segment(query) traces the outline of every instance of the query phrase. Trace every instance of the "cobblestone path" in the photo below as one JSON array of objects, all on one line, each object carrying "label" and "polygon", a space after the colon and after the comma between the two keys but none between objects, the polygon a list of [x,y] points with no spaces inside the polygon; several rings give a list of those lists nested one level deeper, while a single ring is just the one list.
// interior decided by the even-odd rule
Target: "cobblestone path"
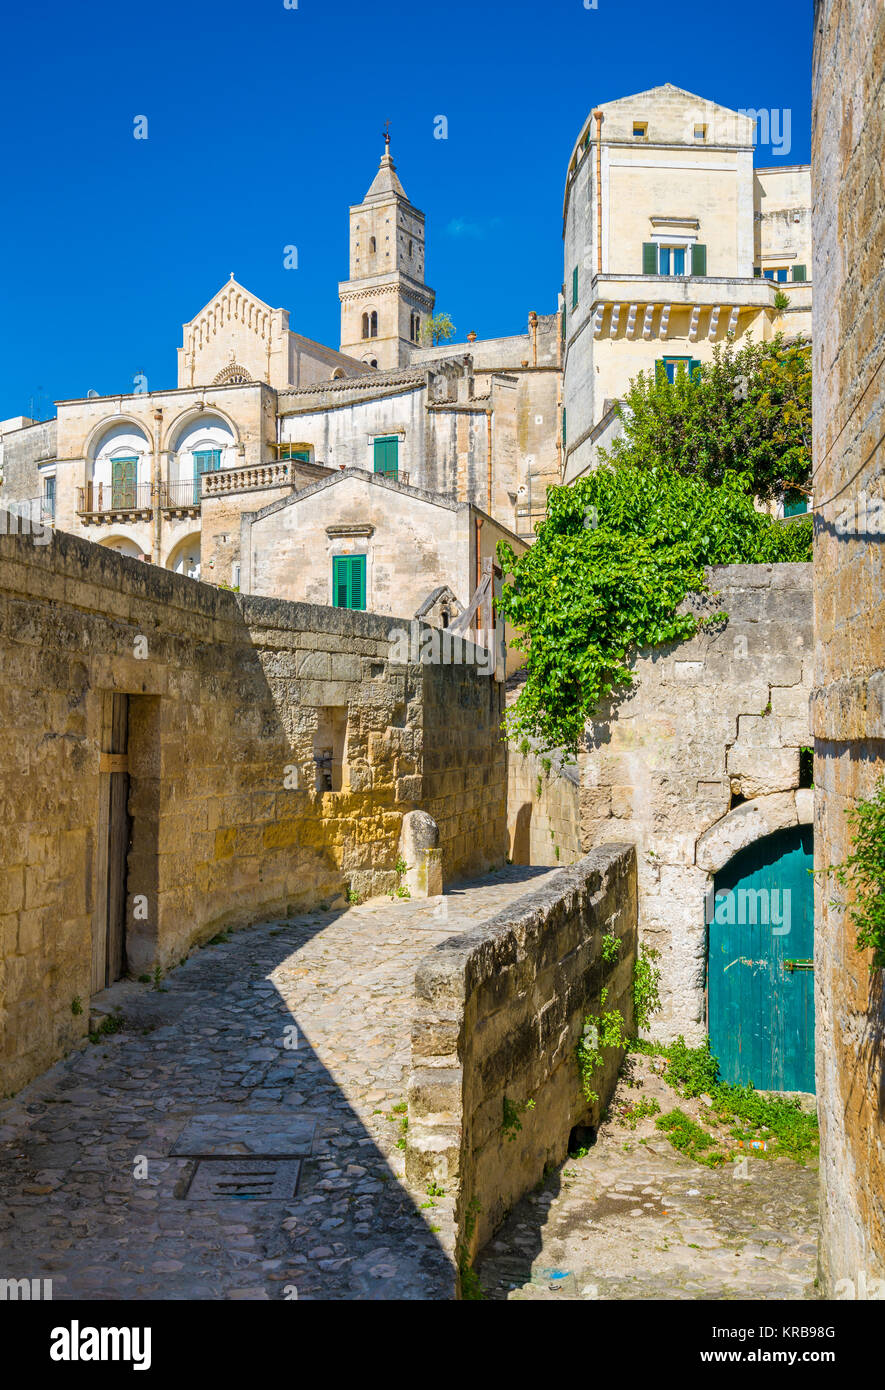
[{"label": "cobblestone path", "polygon": [[[788,1159],[767,1160],[752,1154],[744,1167],[732,1164],[713,1170],[678,1154],[650,1118],[638,1121],[634,1131],[615,1118],[600,1126],[596,1142],[582,1158],[570,1159],[520,1202],[484,1252],[477,1268],[487,1298],[499,1300],[614,1299],[797,1300],[815,1298],[817,1214],[817,1174],[813,1165],[803,1167]],[[640,1099],[656,1099],[664,1112],[677,1106],[703,1124],[699,1102],[681,1099],[652,1069],[646,1058],[631,1057],[633,1087],[622,1077],[609,1111],[615,1116],[620,1106]]]},{"label": "cobblestone path", "polygon": [[198,952],[166,978],[161,990],[125,985],[124,1030],[74,1053],[0,1108],[0,1277],[51,1279],[55,1299],[263,1299],[288,1298],[450,1298],[451,1277],[433,1228],[448,1215],[404,1189],[401,1114],[409,1056],[412,982],[416,962],[434,943],[473,925],[539,885],[547,870],[512,867],[427,901],[377,901],[341,912],[316,913],[251,928]]}]

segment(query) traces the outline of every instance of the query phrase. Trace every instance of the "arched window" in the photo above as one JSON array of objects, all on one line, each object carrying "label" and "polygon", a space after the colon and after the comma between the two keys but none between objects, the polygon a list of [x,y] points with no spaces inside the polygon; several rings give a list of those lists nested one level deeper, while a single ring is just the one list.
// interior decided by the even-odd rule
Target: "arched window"
[{"label": "arched window", "polygon": [[372,311],[370,318],[370,332],[369,336],[374,337],[378,336],[378,322],[377,311]]},{"label": "arched window", "polygon": [[369,317],[367,313],[363,313],[362,318],[362,338],[365,339],[369,337]]},{"label": "arched window", "polygon": [[408,245],[408,253],[410,260],[413,256],[413,242],[410,238]]},{"label": "arched window", "polygon": [[421,327],[420,314],[416,313],[415,316],[415,328],[414,339],[416,343],[420,340],[420,329]]},{"label": "arched window", "polygon": [[372,236],[369,241],[369,253],[373,255],[376,251],[376,238]]}]

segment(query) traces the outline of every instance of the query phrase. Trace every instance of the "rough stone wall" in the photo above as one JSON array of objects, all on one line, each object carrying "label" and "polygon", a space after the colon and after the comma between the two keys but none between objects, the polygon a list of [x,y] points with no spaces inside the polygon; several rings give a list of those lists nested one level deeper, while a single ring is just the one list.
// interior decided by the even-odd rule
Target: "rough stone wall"
[{"label": "rough stone wall", "polygon": [[[815,9],[814,99],[812,144],[814,277],[817,285],[814,313],[815,601],[816,660],[812,712],[815,747],[816,868],[842,863],[850,850],[846,811],[870,794],[885,770],[885,553],[882,526],[885,320],[885,9],[875,0],[820,0]],[[816,922],[817,1085],[821,1126],[821,1283],[832,1296],[839,1281],[885,1276],[885,1149],[883,1145],[883,972],[868,973],[869,954],[857,955],[849,913],[832,909],[833,887],[818,880]]]},{"label": "rough stone wall", "polygon": [[[466,664],[424,666],[423,744],[424,756],[424,807],[439,825],[444,879],[480,872],[504,860],[506,840],[507,752],[500,728],[503,712],[503,685],[495,680],[477,678],[474,668]],[[465,643],[467,654],[476,649]]]},{"label": "rough stone wall", "polygon": [[[35,545],[29,536],[0,535],[0,704],[5,752],[0,769],[0,978],[2,1091],[16,1090],[64,1052],[87,1028],[93,930],[104,931],[98,826],[100,777],[102,708],[108,691],[128,693],[131,839],[126,888],[126,956],[131,974],[166,968],[220,929],[338,897],[349,887],[364,896],[393,890],[402,815],[431,803],[441,814],[441,845],[452,876],[501,861],[506,851],[503,812],[504,757],[488,702],[497,699],[495,682],[468,665],[447,688],[431,668],[392,664],[390,632],[396,618],[233,595],[57,533],[50,544]],[[425,779],[427,710],[447,733],[445,786],[436,761]],[[342,789],[320,791],[316,752],[336,739]],[[82,1015],[71,1012],[74,999],[85,1001]]]},{"label": "rough stone wall", "polygon": [[[596,1122],[610,1095],[624,1053],[613,1049],[593,1083],[599,1099],[589,1107],[581,1088],[575,1052],[586,1013],[599,1013],[601,989],[607,987],[606,1010],[620,1009],[628,1032],[633,1027],[632,970],[636,947],[636,868],[633,847],[610,845],[595,851],[484,924],[435,946],[416,970],[406,1161],[406,1176],[415,1186],[437,1181],[454,1201],[454,1232],[448,1234],[454,1258],[472,1257],[498,1227],[514,1203],[542,1177],[546,1165],[560,1162],[566,1155],[571,1129],[579,1124]],[[601,936],[614,933],[623,942],[617,962],[602,961]],[[505,1127],[505,1100],[515,1109],[521,1128]]]},{"label": "rough stone wall", "polygon": [[4,435],[0,443],[0,499],[21,502],[36,498],[42,494],[38,464],[55,459],[56,453],[57,420],[34,423]]},{"label": "rough stone wall", "polygon": [[508,828],[509,858],[513,864],[545,865],[572,864],[582,857],[580,830],[580,797],[578,768],[573,764],[564,764],[562,758],[555,754],[543,757],[531,749],[523,753],[520,746],[510,744],[508,751]]},{"label": "rough stone wall", "polygon": [[[636,843],[639,869],[640,932],[643,941],[661,952],[663,1012],[654,1019],[654,1035],[671,1038],[680,1033],[696,1043],[706,1034],[705,963],[705,896],[712,874],[751,839],[811,819],[811,795],[800,790],[800,747],[810,745],[809,707],[812,673],[811,564],[722,566],[709,571],[711,594],[702,601],[708,612],[726,611],[729,622],[682,645],[640,652],[634,663],[635,685],[588,726],[581,756],[581,839],[584,850],[615,840]],[[733,794],[745,799],[731,810]]]}]

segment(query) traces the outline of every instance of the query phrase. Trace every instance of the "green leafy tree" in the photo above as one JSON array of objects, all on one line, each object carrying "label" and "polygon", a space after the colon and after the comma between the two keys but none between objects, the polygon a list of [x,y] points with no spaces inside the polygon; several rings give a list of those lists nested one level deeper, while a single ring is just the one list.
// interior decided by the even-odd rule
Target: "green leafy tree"
[{"label": "green leafy tree", "polygon": [[425,320],[421,329],[422,341],[434,345],[449,341],[455,334],[456,328],[448,314],[444,313],[438,313]]},{"label": "green leafy tree", "polygon": [[691,638],[702,624],[722,619],[722,614],[699,617],[679,609],[688,594],[706,592],[705,565],[806,560],[811,559],[811,521],[785,527],[754,507],[748,476],[726,473],[720,486],[713,486],[696,473],[685,476],[670,466],[607,464],[574,485],[548,489],[547,516],[532,547],[518,558],[505,541],[498,545],[499,561],[512,579],[504,588],[498,607],[521,634],[518,644],[527,654],[527,681],[504,721],[510,735],[536,737],[547,747],[563,746],[575,752],[585,724],[602,699],[632,682],[629,661],[637,649]]},{"label": "green leafy tree", "polygon": [[625,430],[608,453],[601,451],[602,460],[674,467],[681,473],[698,475],[710,483],[719,485],[728,471],[749,472],[755,494],[766,500],[793,489],[807,491],[811,468],[811,379],[810,346],[806,341],[785,347],[782,337],[756,344],[749,336],[739,349],[731,339],[714,347],[713,361],[688,372],[681,364],[671,384],[661,368],[633,379],[621,410]]}]

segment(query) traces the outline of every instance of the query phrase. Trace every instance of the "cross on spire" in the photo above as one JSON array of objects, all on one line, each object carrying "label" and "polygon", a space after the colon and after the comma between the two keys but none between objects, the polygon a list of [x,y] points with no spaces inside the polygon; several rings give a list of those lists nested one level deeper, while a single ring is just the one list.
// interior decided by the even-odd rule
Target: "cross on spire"
[{"label": "cross on spire", "polygon": [[385,122],[384,137],[386,149],[385,153],[389,154],[390,140],[390,121],[389,119]]}]

